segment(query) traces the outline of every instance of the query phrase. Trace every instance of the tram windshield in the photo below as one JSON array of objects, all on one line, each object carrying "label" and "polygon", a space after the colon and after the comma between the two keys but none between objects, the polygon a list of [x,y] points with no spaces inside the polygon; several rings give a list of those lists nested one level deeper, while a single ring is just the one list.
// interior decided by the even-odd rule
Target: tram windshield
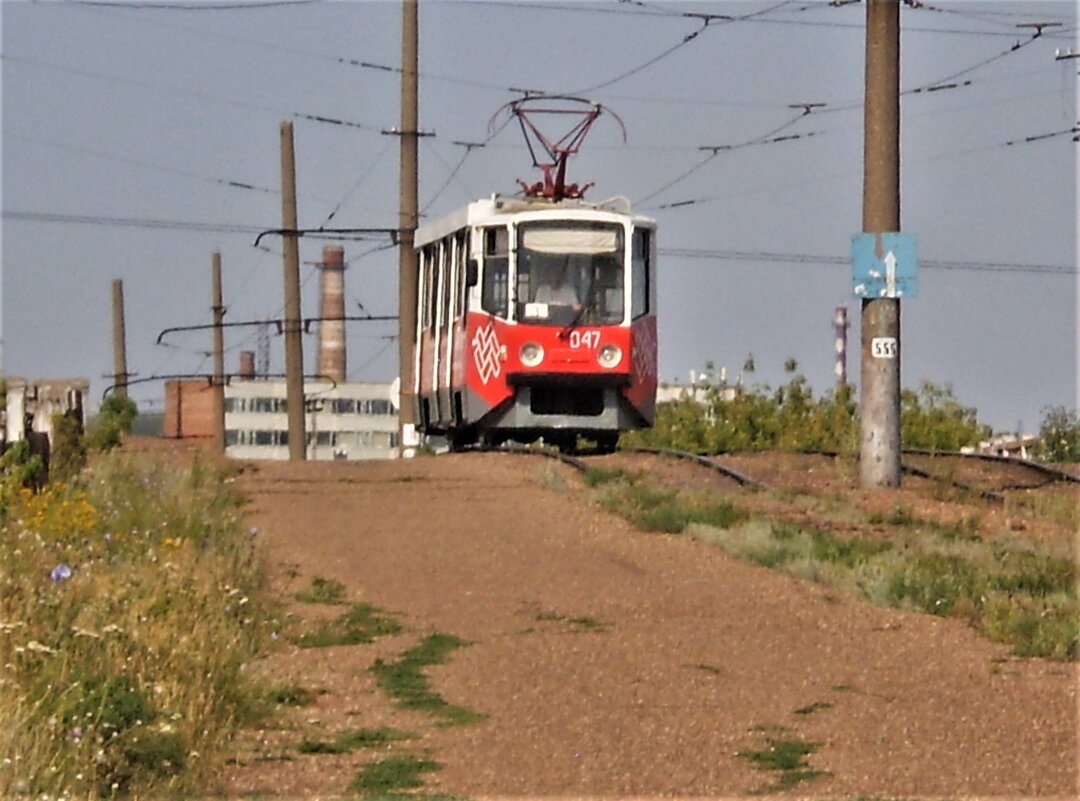
[{"label": "tram windshield", "polygon": [[559,221],[526,223],[518,226],[516,300],[517,319],[527,322],[557,325],[580,324],[609,324],[622,322],[624,315],[624,262],[623,231],[621,226],[602,223],[577,223]]}]

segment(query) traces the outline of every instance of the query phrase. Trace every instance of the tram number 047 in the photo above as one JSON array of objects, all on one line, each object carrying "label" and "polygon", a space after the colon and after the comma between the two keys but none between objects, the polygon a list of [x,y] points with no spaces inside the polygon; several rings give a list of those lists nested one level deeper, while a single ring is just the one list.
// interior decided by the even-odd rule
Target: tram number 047
[{"label": "tram number 047", "polygon": [[891,337],[874,337],[871,342],[871,354],[873,358],[880,359],[895,359],[898,355],[898,339]]},{"label": "tram number 047", "polygon": [[601,334],[599,330],[581,330],[575,329],[570,332],[568,340],[570,348],[575,349],[583,348],[596,349],[599,345]]}]

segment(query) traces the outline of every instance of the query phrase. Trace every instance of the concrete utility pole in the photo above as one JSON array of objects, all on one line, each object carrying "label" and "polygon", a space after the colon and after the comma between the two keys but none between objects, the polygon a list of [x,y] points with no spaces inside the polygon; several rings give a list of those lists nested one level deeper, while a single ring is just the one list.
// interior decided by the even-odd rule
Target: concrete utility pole
[{"label": "concrete utility pole", "polygon": [[416,324],[416,303],[418,278],[414,247],[414,237],[418,219],[418,5],[417,0],[402,0],[402,79],[401,86],[400,165],[399,262],[399,369],[400,391],[399,426],[400,446],[404,454],[410,448],[415,435],[416,414],[413,386],[413,340]]},{"label": "concrete utility pole", "polygon": [[[863,229],[865,233],[900,232],[900,0],[867,0],[866,33]],[[900,486],[900,300],[894,297],[862,299],[861,320],[860,480],[863,489]]]},{"label": "concrete utility pole", "polygon": [[[1075,357],[1076,363],[1075,368],[1076,372],[1075,409],[1080,413],[1080,281],[1076,281],[1076,302],[1075,307],[1078,323],[1076,327]],[[1080,59],[1080,51],[1075,51],[1071,48],[1064,50],[1058,50],[1055,54],[1055,60],[1073,60]],[[1080,79],[1076,84],[1075,107],[1080,115]],[[1076,170],[1076,187],[1077,197],[1080,197],[1080,170]],[[1077,238],[1077,258],[1080,263],[1080,238]],[[1079,137],[1074,135],[1074,141],[1080,141]],[[1080,71],[1076,74],[1080,77]]]},{"label": "concrete utility pole", "polygon": [[224,455],[225,451],[224,369],[223,319],[225,311],[222,297],[221,254],[215,251],[212,255],[212,304],[211,308],[213,324],[213,366],[214,372],[212,384],[212,405],[214,420],[214,449],[216,453]]},{"label": "concrete utility pole", "polygon": [[127,367],[126,350],[125,313],[124,309],[123,284],[122,279],[113,279],[112,284],[112,316],[113,338],[113,377],[115,381],[114,394],[124,397],[128,397],[127,384],[129,376]]},{"label": "concrete utility pole", "polygon": [[285,342],[286,385],[289,460],[294,461],[305,461],[306,440],[303,374],[303,358],[301,336],[301,315],[296,196],[293,126],[290,121],[283,121],[280,125],[282,179],[282,220],[284,252],[284,299],[285,303],[283,331]]}]

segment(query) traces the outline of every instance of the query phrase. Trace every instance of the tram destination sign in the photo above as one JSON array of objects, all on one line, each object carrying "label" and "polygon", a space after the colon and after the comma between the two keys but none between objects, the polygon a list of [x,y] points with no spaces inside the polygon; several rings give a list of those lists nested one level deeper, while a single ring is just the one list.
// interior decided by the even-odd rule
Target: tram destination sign
[{"label": "tram destination sign", "polygon": [[897,233],[860,233],[852,236],[853,292],[855,296],[867,299],[913,297],[917,296],[918,285],[916,251],[917,239],[914,234]]}]

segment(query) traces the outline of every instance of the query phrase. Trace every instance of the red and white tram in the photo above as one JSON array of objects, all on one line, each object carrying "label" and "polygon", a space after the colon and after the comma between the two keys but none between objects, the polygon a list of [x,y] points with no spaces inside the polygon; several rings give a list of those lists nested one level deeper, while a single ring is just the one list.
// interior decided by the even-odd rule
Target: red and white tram
[{"label": "red and white tram", "polygon": [[613,450],[621,431],[652,425],[657,384],[656,261],[655,222],[632,213],[626,201],[591,203],[581,199],[507,198],[497,196],[472,203],[442,220],[420,226],[414,239],[418,261],[417,326],[414,344],[414,387],[418,427],[422,433],[446,436],[454,450],[475,443],[527,442],[542,438],[572,451],[580,437],[596,443],[598,450]]}]

